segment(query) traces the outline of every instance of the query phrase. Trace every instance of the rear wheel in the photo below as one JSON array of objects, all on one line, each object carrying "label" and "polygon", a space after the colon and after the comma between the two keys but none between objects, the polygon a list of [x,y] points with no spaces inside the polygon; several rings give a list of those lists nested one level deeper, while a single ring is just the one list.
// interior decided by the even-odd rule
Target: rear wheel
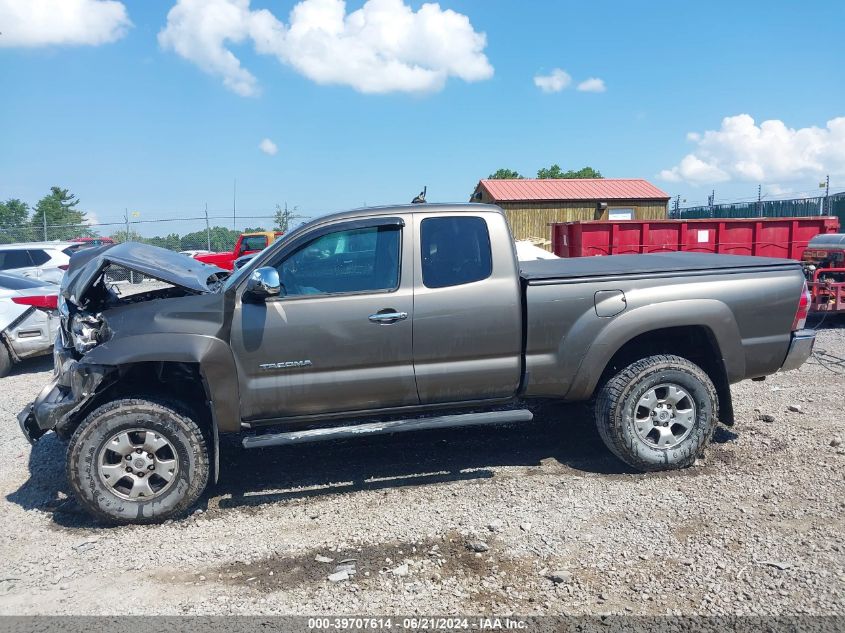
[{"label": "rear wheel", "polygon": [[596,404],[595,414],[599,432],[606,445],[615,455],[634,468],[645,471],[676,469],[691,465],[710,440],[715,429],[718,409],[718,399],[714,385],[703,369],[684,358],[668,355],[646,357],[630,365],[611,378],[600,391]]},{"label": "rear wheel", "polygon": [[209,459],[205,440],[201,431],[187,412],[174,405],[139,399],[122,399],[103,405],[88,415],[75,432],[70,442],[67,465],[69,481],[81,505],[97,518],[116,523],[145,523],[161,521],[184,513],[197,501],[207,485],[209,476]]}]

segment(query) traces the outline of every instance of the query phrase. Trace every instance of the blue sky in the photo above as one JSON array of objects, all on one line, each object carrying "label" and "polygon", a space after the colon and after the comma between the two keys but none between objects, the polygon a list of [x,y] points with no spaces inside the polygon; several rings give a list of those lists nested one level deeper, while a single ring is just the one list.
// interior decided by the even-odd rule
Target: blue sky
[{"label": "blue sky", "polygon": [[[281,53],[256,52],[252,35],[225,45],[255,81],[254,95],[247,97],[224,85],[225,71],[210,71],[202,53],[181,54],[176,37],[190,37],[188,17],[165,46],[158,39],[176,0],[124,0],[130,22],[97,45],[62,35],[33,33],[0,47],[0,78],[5,92],[0,104],[0,198],[19,197],[32,204],[54,184],[70,188],[101,223],[121,219],[126,207],[146,219],[198,215],[207,203],[213,215],[231,213],[233,181],[236,177],[238,215],[269,215],[277,202],[298,205],[306,216],[366,204],[406,203],[426,184],[431,201],[466,201],[477,181],[502,166],[530,175],[554,162],[573,170],[589,164],[609,177],[643,177],[690,202],[704,202],[712,187],[727,200],[756,196],[758,181],[770,197],[817,190],[819,178],[830,172],[833,189],[845,189],[845,119],[845,88],[841,26],[845,21],[845,2],[525,2],[446,0],[439,5],[469,18],[470,34],[486,34],[486,45],[468,52],[459,46],[445,63],[430,39],[414,44],[415,63],[437,69],[450,63],[444,86],[398,89],[387,71],[368,69],[381,80],[376,93],[362,93],[356,67],[309,69],[312,59],[290,38],[276,47]],[[295,2],[253,0],[244,16],[267,8],[286,27]],[[572,82],[557,93],[540,90],[534,79],[551,75],[561,68]],[[2,17],[24,3],[56,0],[0,0],[0,40],[10,32]],[[601,78],[605,92],[580,92],[577,85],[590,78]],[[258,145],[266,137],[278,147],[275,156],[262,152]],[[722,119],[745,114],[754,119],[735,119],[726,127]],[[347,13],[363,7],[360,1],[347,3]],[[60,0],[83,6],[98,0]],[[760,131],[765,120],[782,121]],[[417,12],[423,3],[404,3]],[[468,34],[456,27],[455,39]]]}]

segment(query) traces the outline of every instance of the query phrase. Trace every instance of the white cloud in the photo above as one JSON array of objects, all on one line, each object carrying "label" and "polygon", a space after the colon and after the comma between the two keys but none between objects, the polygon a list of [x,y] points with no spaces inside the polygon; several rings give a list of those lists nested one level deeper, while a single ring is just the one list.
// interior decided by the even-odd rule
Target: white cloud
[{"label": "white cloud", "polygon": [[765,190],[767,195],[774,196],[789,194],[795,193],[793,189],[789,187],[784,187],[776,183],[767,186]]},{"label": "white cloud", "polygon": [[364,93],[411,92],[429,92],[441,90],[450,76],[467,81],[477,81],[491,78],[494,71],[483,51],[487,36],[474,30],[467,16],[431,3],[424,4],[415,12],[401,0],[367,0],[360,9],[347,14],[344,0],[303,0],[293,7],[286,25],[267,10],[251,10],[249,0],[179,0],[168,14],[167,24],[158,35],[160,45],[195,63],[206,72],[222,77],[227,88],[241,95],[250,96],[259,93],[257,81],[227,45],[251,42],[258,54],[270,55],[317,83],[346,85]]},{"label": "white cloud", "polygon": [[55,45],[97,45],[113,42],[124,36],[131,25],[124,3],[113,0],[0,0],[0,47],[33,47]]},{"label": "white cloud", "polygon": [[604,80],[597,78],[588,78],[577,85],[577,91],[601,93],[606,91],[606,86]]},{"label": "white cloud", "polygon": [[271,156],[276,155],[278,151],[278,147],[273,141],[268,138],[264,138],[259,144],[259,149],[266,154]]},{"label": "white cloud", "polygon": [[697,183],[712,183],[730,180],[730,176],[715,165],[707,162],[693,154],[689,154],[681,160],[679,165],[667,170],[662,170],[659,175],[665,181],[676,182],[685,181]]},{"label": "white cloud", "polygon": [[697,184],[735,180],[768,183],[794,182],[811,178],[822,178],[827,174],[845,176],[845,117],[831,119],[824,127],[789,128],[780,120],[766,120],[757,125],[749,114],[740,115],[724,118],[720,129],[707,131],[702,134],[691,132],[686,138],[697,145],[696,149],[681,160],[678,165],[660,172],[659,177],[672,182],[684,181]]},{"label": "white cloud", "polygon": [[534,77],[534,84],[542,91],[548,93],[555,93],[560,92],[569,86],[572,80],[570,75],[565,71],[559,68],[554,68],[549,75],[538,75]]}]

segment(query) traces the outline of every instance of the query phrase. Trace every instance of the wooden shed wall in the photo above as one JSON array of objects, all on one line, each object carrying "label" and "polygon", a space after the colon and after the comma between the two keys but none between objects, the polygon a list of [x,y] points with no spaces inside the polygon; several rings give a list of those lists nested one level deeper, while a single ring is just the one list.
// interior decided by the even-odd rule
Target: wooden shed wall
[{"label": "wooden shed wall", "polygon": [[[608,220],[608,210],[600,212],[596,209],[597,201],[559,202],[491,202],[503,208],[515,239],[520,240],[528,239],[543,240],[539,245],[551,251],[551,230],[549,224],[559,222]],[[615,201],[609,202],[609,208],[634,208],[634,219],[667,219],[668,204],[661,201]]]}]

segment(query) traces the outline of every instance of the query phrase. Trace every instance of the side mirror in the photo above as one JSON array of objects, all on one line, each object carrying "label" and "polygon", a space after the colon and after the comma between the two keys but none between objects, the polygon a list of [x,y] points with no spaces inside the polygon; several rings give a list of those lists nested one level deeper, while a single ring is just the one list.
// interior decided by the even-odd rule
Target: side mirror
[{"label": "side mirror", "polygon": [[256,299],[264,299],[282,295],[282,288],[278,271],[272,267],[260,267],[253,271],[246,285],[246,294]]}]

